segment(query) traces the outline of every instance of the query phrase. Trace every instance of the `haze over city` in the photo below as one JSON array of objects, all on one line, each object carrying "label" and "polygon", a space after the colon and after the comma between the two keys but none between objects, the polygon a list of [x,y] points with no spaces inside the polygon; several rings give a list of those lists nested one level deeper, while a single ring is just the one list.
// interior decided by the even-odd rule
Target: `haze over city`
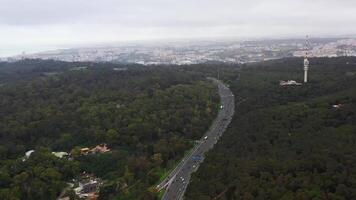
[{"label": "haze over city", "polygon": [[302,38],[307,34],[317,37],[326,37],[356,34],[356,27],[351,25],[356,23],[356,15],[354,11],[356,2],[351,0],[338,1],[334,0],[295,1],[291,0],[252,0],[248,1],[236,0],[200,0],[196,1],[184,0],[179,1],[167,0],[106,0],[102,1],[92,0],[38,0],[34,1],[28,0],[0,0],[0,57],[15,55],[25,51],[31,53],[46,50],[103,44],[124,43],[130,42],[135,43],[162,40],[167,40],[171,41],[189,39],[193,40],[232,39],[240,40],[262,38],[292,38],[297,37]]}]

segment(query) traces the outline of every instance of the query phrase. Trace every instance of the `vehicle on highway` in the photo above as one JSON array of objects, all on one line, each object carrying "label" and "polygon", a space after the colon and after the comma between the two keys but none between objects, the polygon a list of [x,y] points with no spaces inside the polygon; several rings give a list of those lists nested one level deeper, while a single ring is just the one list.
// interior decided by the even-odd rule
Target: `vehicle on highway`
[{"label": "vehicle on highway", "polygon": [[198,161],[202,160],[202,157],[199,155],[196,155],[192,156],[192,158],[194,161]]},{"label": "vehicle on highway", "polygon": [[192,154],[185,158],[181,159],[181,166],[178,167],[175,174],[178,176],[172,180],[173,184],[167,186],[172,188],[170,190],[166,190],[161,200],[168,200],[181,199],[184,194],[186,188],[189,183],[190,175],[198,169],[200,163],[203,161],[205,152],[212,148],[224,131],[231,120],[231,116],[234,110],[233,103],[233,97],[231,97],[231,93],[223,90],[229,89],[220,83],[219,84],[219,94],[222,100],[219,106],[220,108],[219,113],[215,121],[209,129],[209,130],[199,141],[195,141],[196,148],[194,149]]}]

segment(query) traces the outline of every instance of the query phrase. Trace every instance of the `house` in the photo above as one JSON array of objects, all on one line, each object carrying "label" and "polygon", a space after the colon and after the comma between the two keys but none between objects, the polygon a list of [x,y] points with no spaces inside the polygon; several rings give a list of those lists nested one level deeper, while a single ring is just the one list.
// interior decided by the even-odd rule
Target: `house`
[{"label": "house", "polygon": [[77,182],[79,186],[73,189],[77,196],[81,197],[79,198],[90,199],[95,199],[98,197],[98,193],[100,186],[102,183],[101,179],[97,178],[93,175],[89,174],[87,174],[84,172],[81,177],[79,181]]},{"label": "house", "polygon": [[82,184],[82,188],[81,192],[84,193],[91,193],[96,192],[96,191],[98,187],[98,181],[96,180],[90,180],[89,182]]},{"label": "house", "polygon": [[90,151],[90,149],[88,148],[84,148],[80,149],[80,151],[82,155],[87,155]]},{"label": "house", "polygon": [[343,105],[343,104],[338,103],[340,104],[335,104],[331,106],[336,109],[340,109]]},{"label": "house", "polygon": [[35,150],[30,150],[26,152],[25,151],[25,155],[22,160],[22,161],[26,161],[28,158],[29,160],[29,158],[34,151],[35,153]]},{"label": "house", "polygon": [[25,153],[25,157],[28,159],[31,155],[34,151],[35,153],[35,150],[30,150]]},{"label": "house", "polygon": [[282,79],[280,82],[280,86],[284,86],[297,85],[298,86],[303,84],[297,82],[293,80],[283,81]]},{"label": "house", "polygon": [[59,158],[62,158],[69,157],[69,154],[66,152],[52,152],[53,155]]},{"label": "house", "polygon": [[101,143],[103,144],[98,145],[90,150],[92,153],[105,153],[110,151],[110,150],[105,143]]},{"label": "house", "polygon": [[95,147],[90,149],[91,148],[84,148],[80,149],[81,156],[82,155],[94,154],[101,153],[105,153],[110,151],[110,150],[107,146],[107,144],[103,143],[101,144],[100,144]]}]

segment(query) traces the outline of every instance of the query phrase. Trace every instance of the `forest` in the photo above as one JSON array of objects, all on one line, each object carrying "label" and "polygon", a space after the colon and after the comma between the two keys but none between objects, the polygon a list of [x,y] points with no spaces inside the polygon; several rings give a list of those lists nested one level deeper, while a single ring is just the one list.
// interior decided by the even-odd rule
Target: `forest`
[{"label": "forest", "polygon": [[[0,199],[20,200],[25,199],[56,199],[71,180],[83,172],[91,173],[104,180],[100,188],[99,199],[131,200],[135,199],[152,200],[160,198],[154,187],[162,178],[184,155],[208,128],[218,111],[219,99],[216,88],[206,77],[219,76],[232,90],[235,95],[236,112],[231,124],[213,150],[207,153],[206,158],[198,171],[194,173],[185,195],[185,199],[199,200],[218,199],[226,200],[271,199],[356,199],[356,57],[341,57],[337,58],[311,58],[309,82],[300,86],[279,86],[280,80],[294,80],[301,82],[303,77],[302,58],[288,58],[257,63],[234,65],[215,62],[186,66],[149,66],[102,63],[71,63],[55,61],[27,60],[14,63],[0,63]],[[95,146],[104,142],[112,151],[102,154],[92,154],[84,156],[79,152],[82,148]],[[69,152],[72,159],[60,159],[50,152]],[[36,151],[24,162],[24,154],[29,150]],[[71,199],[79,199],[72,192]]]},{"label": "forest", "polygon": [[[201,66],[191,67],[183,66],[148,66],[102,63],[71,63],[55,61],[25,60],[14,63],[0,63],[0,199],[8,200],[42,200],[56,199],[69,182],[84,172],[94,174],[104,181],[100,188],[99,199],[158,199],[158,194],[154,187],[167,170],[171,169],[203,134],[208,128],[218,111],[219,99],[216,86],[205,78],[208,74],[200,71]],[[111,149],[109,153],[82,155],[81,149],[98,145],[105,144]],[[70,159],[57,158],[52,152],[70,152]],[[25,152],[35,150],[28,158],[24,160]],[[207,70],[211,72],[214,67],[208,65]],[[72,199],[78,198],[71,192]]]},{"label": "forest", "polygon": [[237,79],[233,74],[222,73],[222,77],[231,87],[235,96],[236,109],[233,121],[213,150],[207,153],[205,161],[193,176],[185,194],[185,200],[204,200],[213,199],[230,200],[271,199],[329,200],[356,199],[356,67],[356,57],[340,57],[338,58],[314,58],[310,59],[309,82],[300,86],[279,86],[279,80],[295,80],[302,83],[303,75],[302,58],[290,58],[242,65]]}]

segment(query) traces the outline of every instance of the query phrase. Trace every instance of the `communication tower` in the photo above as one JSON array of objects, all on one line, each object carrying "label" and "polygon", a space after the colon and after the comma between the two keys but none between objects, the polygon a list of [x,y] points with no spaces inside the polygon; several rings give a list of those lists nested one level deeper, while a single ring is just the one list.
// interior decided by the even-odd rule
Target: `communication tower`
[{"label": "communication tower", "polygon": [[309,54],[308,56],[309,45],[310,47],[309,43],[309,39],[307,35],[306,40],[305,49],[304,64],[304,83],[307,83],[308,82],[308,78],[309,62],[308,58]]}]

